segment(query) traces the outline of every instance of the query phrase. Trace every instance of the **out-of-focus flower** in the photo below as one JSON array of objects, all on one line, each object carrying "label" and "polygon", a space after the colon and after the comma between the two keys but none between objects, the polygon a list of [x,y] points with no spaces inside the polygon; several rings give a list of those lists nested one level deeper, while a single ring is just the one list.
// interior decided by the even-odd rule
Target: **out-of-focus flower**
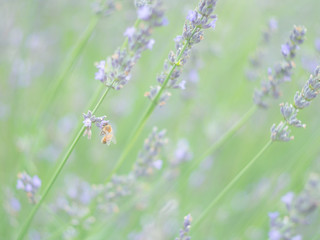
[{"label": "out-of-focus flower", "polygon": [[36,198],[36,194],[41,186],[41,182],[40,178],[36,175],[35,175],[32,177],[26,173],[24,172],[18,174],[18,178],[16,188],[20,190],[24,190],[26,192],[30,202],[33,204],[37,203]]}]

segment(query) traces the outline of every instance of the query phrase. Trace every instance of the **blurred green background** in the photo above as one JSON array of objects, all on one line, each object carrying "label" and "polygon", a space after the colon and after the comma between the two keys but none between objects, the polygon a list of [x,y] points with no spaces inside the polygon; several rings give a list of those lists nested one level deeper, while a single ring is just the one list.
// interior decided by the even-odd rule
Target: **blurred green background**
[{"label": "blurred green background", "polygon": [[[130,155],[128,162],[121,170],[121,174],[127,173],[153,126],[167,130],[168,143],[163,152],[164,168],[144,183],[144,199],[148,202],[144,208],[135,207],[122,212],[121,207],[130,197],[119,202],[120,212],[115,216],[105,216],[104,231],[94,229],[81,239],[127,239],[134,232],[140,232],[146,223],[155,223],[149,232],[150,239],[171,239],[178,234],[183,222],[183,217],[190,212],[195,220],[209,203],[240,170],[264,145],[269,140],[271,124],[280,122],[279,102],[292,101],[295,92],[301,88],[309,76],[308,66],[320,60],[320,56],[314,45],[315,40],[320,37],[320,2],[316,0],[297,1],[293,0],[276,1],[250,0],[220,0],[215,11],[218,16],[216,30],[205,30],[205,38],[191,53],[190,63],[184,68],[185,76],[198,65],[199,82],[184,90],[193,93],[188,99],[180,90],[173,91],[172,96],[165,106],[155,111]],[[15,189],[18,172],[26,171],[31,175],[37,174],[45,186],[74,135],[74,131],[82,121],[82,113],[89,109],[90,100],[101,83],[94,79],[95,63],[111,55],[124,40],[123,31],[134,23],[136,14],[133,1],[117,1],[119,8],[109,16],[99,18],[98,23],[71,71],[63,80],[58,90],[46,106],[46,102],[64,68],[73,48],[87,28],[94,15],[91,0],[36,1],[0,0],[0,49],[0,72],[1,170],[0,174],[2,202],[0,232],[0,239],[14,239],[19,228],[32,208],[23,192]],[[300,112],[299,117],[308,125],[306,129],[293,129],[294,142],[273,144],[258,161],[212,211],[198,229],[192,235],[193,239],[267,239],[269,211],[285,212],[285,207],[279,199],[288,191],[299,192],[303,187],[311,171],[320,172],[319,152],[320,128],[319,99],[315,99],[308,108]],[[131,133],[150,102],[143,96],[151,85],[156,85],[156,77],[162,70],[164,61],[170,50],[175,48],[173,38],[181,33],[186,13],[199,3],[194,0],[166,0],[163,5],[169,22],[168,26],[155,29],[153,36],[156,42],[152,51],[144,52],[134,69],[130,82],[120,91],[111,91],[95,116],[107,115],[114,129],[118,143],[108,147],[101,144],[98,130],[94,130],[90,142],[84,136],[80,141],[45,202],[48,206],[68,183],[67,176],[76,175],[92,184],[104,182],[124,148]],[[152,187],[163,177],[167,161],[171,158],[179,139],[187,139],[194,157],[199,156],[214,143],[239,119],[251,108],[254,89],[261,83],[247,80],[246,71],[250,68],[249,60],[261,43],[262,35],[271,16],[278,21],[278,30],[273,33],[261,73],[262,80],[267,74],[267,68],[282,59],[280,47],[287,39],[294,25],[304,25],[307,29],[307,39],[298,51],[292,82],[283,84],[281,98],[272,101],[268,110],[258,110],[246,124],[201,166],[193,172],[190,179],[177,178],[178,185],[170,192]],[[56,229],[67,229],[68,225],[63,221],[57,224],[55,218],[66,219],[66,216],[56,216],[45,207],[41,207],[31,227],[29,238],[37,239],[38,231],[43,239],[62,239],[63,235]],[[12,194],[21,202],[21,211],[10,212],[7,201]],[[181,172],[185,171],[190,163],[181,165]],[[320,240],[319,234],[314,237]]]}]

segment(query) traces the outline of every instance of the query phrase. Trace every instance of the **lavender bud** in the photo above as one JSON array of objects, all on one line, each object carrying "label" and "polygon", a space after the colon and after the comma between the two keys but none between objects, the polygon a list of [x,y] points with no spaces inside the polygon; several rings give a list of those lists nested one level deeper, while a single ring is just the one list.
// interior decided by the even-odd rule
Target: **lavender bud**
[{"label": "lavender bud", "polygon": [[299,91],[297,91],[294,97],[295,108],[296,106],[298,109],[302,109],[310,105],[310,102],[306,101]]},{"label": "lavender bud", "polygon": [[278,23],[276,19],[272,18],[269,20],[269,26],[270,30],[274,31],[274,30],[278,29]]},{"label": "lavender bud", "polygon": [[280,111],[284,117],[287,123],[288,124],[297,127],[301,127],[305,128],[306,127],[305,124],[302,124],[301,121],[296,118],[297,114],[299,110],[295,108],[290,104],[290,106],[287,102],[286,104],[280,104]]},{"label": "lavender bud", "polygon": [[281,52],[285,60],[275,65],[274,70],[268,69],[268,77],[269,81],[262,84],[262,91],[255,91],[253,99],[255,104],[261,107],[266,108],[267,104],[263,99],[269,95],[271,95],[275,98],[278,98],[280,96],[279,85],[284,82],[291,81],[292,71],[295,65],[293,61],[295,57],[295,53],[298,46],[303,43],[306,31],[306,29],[302,26],[300,27],[294,26],[294,28],[290,35],[290,40],[281,46]]},{"label": "lavender bud", "polygon": [[139,8],[138,7],[137,15],[138,13],[138,18],[146,21],[149,20],[152,14],[152,10],[151,9],[148,5],[145,5],[143,6]]},{"label": "lavender bud", "polygon": [[274,124],[272,125],[271,130],[271,137],[272,141],[283,141],[287,142],[288,141],[293,140],[293,137],[290,137],[290,132],[292,132],[288,129],[288,125],[287,127],[284,122],[280,122],[277,126]]},{"label": "lavender bud", "polygon": [[179,237],[176,238],[176,240],[190,240],[191,238],[192,237],[188,236],[191,226],[192,218],[190,214],[188,214],[188,215],[184,217],[184,222],[182,230],[181,228],[179,232]]},{"label": "lavender bud", "polygon": [[167,131],[163,130],[158,132],[157,128],[155,127],[154,127],[151,133],[144,143],[144,148],[139,154],[138,159],[134,166],[133,175],[137,178],[145,176],[150,175],[153,173],[153,169],[161,170],[162,166],[162,160],[159,160],[158,157],[163,146],[167,143],[167,139],[165,137],[165,132]]},{"label": "lavender bud", "polygon": [[290,47],[288,43],[284,44],[281,46],[282,55],[283,54],[286,58],[290,53]]},{"label": "lavender bud", "polygon": [[292,192],[290,192],[288,193],[281,198],[281,201],[286,204],[287,209],[289,210],[293,201],[294,197],[294,193]]}]

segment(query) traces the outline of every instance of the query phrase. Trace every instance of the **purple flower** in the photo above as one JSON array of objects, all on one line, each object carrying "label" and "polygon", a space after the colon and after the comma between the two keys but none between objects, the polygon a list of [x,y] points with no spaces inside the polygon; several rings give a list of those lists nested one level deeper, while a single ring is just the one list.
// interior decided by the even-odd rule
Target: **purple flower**
[{"label": "purple flower", "polygon": [[186,82],[184,79],[183,81],[181,81],[178,85],[180,89],[184,90],[186,87],[185,88]]},{"label": "purple flower", "polygon": [[27,184],[26,185],[24,190],[27,192],[31,192],[33,188],[31,184],[29,183]]},{"label": "purple flower", "polygon": [[177,44],[178,43],[182,41],[183,39],[183,37],[179,35],[175,37],[174,40]]},{"label": "purple flower", "polygon": [[269,21],[269,28],[272,30],[276,30],[278,28],[278,24],[277,20],[276,20],[273,18],[272,17]]},{"label": "purple flower", "polygon": [[134,35],[136,31],[137,30],[133,27],[128,27],[130,28],[127,28],[124,34],[124,36],[129,37],[127,38],[132,38]]},{"label": "purple flower", "polygon": [[196,11],[191,10],[188,12],[187,19],[188,20],[193,23],[197,20],[198,14]]},{"label": "purple flower", "polygon": [[281,46],[281,48],[282,53],[285,57],[288,56],[290,53],[290,47],[288,43],[284,44]]},{"label": "purple flower", "polygon": [[24,185],[22,180],[20,179],[18,179],[17,182],[16,188],[19,189],[24,189]]},{"label": "purple flower", "polygon": [[152,174],[152,169],[161,169],[163,164],[162,162],[163,161],[158,159],[159,154],[163,147],[167,142],[167,140],[165,137],[165,131],[160,131],[155,127],[154,127],[151,133],[148,137],[144,142],[144,149],[141,151],[139,153],[138,159],[134,166],[133,175],[136,178],[138,178]]},{"label": "purple flower", "polygon": [[186,217],[185,215],[183,227],[184,228],[180,229],[179,233],[179,237],[175,238],[177,240],[189,240],[192,238],[189,236],[189,232],[191,227],[192,218],[190,214],[189,213]]},{"label": "purple flower", "polygon": [[32,182],[34,187],[39,188],[41,187],[41,182],[40,178],[36,175],[34,177],[33,175]]},{"label": "purple flower", "polygon": [[155,40],[154,39],[150,39],[148,43],[147,44],[147,48],[151,50],[152,49],[155,42]]},{"label": "purple flower", "polygon": [[35,204],[36,203],[36,199],[35,196],[37,192],[41,185],[41,181],[39,177],[36,175],[32,177],[27,174],[28,173],[22,172],[24,173],[19,173],[18,175],[17,186],[16,184],[17,189],[20,189],[25,191],[31,203]]},{"label": "purple flower", "polygon": [[84,126],[87,127],[91,127],[92,125],[92,120],[91,122],[90,118],[86,118],[83,122]]},{"label": "purple flower", "polygon": [[157,160],[153,162],[154,169],[155,167],[158,171],[159,170],[162,168],[163,162],[162,160]]},{"label": "purple flower", "polygon": [[107,79],[104,78],[106,78],[105,73],[105,66],[106,62],[103,60],[101,61],[97,64],[96,63],[96,67],[98,70],[95,74],[95,79],[100,81],[103,82]]},{"label": "purple flower", "polygon": [[210,27],[213,29],[215,29],[217,18],[216,16],[210,23],[209,26]]},{"label": "purple flower", "polygon": [[281,234],[278,230],[271,230],[269,233],[269,239],[272,240],[281,240],[282,235]]},{"label": "purple flower", "polygon": [[151,7],[149,7],[145,5],[145,6],[142,7],[138,9],[137,14],[139,19],[146,20],[147,20],[151,17],[149,16],[152,16],[152,10],[149,8]]},{"label": "purple flower", "polygon": [[105,63],[107,63],[103,60],[102,60],[95,66],[100,70],[104,70],[105,68]]},{"label": "purple flower", "polygon": [[17,212],[21,209],[21,205],[18,199],[17,199],[13,197],[10,199],[10,204],[13,210],[15,210]]},{"label": "purple flower", "polygon": [[95,79],[100,81],[103,82],[104,82],[105,78],[105,74],[104,71],[99,70],[99,71],[95,73]]},{"label": "purple flower", "polygon": [[195,83],[197,83],[199,80],[199,75],[197,71],[198,70],[192,69],[189,73],[189,78],[190,82]]},{"label": "purple flower", "polygon": [[279,217],[279,213],[277,212],[272,212],[268,213],[268,215],[271,221],[273,221]]},{"label": "purple flower", "polygon": [[169,20],[165,17],[163,17],[162,22],[162,26],[167,26],[169,24]]}]

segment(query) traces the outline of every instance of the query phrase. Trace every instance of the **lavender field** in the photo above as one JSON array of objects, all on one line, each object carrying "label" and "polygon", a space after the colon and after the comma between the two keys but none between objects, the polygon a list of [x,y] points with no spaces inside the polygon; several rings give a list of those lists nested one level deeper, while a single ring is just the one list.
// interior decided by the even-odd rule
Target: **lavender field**
[{"label": "lavender field", "polygon": [[153,240],[320,240],[320,101],[320,0],[272,0],[96,0],[42,1],[0,0],[0,118],[1,126],[0,169],[1,196],[0,240],[21,239]]}]

